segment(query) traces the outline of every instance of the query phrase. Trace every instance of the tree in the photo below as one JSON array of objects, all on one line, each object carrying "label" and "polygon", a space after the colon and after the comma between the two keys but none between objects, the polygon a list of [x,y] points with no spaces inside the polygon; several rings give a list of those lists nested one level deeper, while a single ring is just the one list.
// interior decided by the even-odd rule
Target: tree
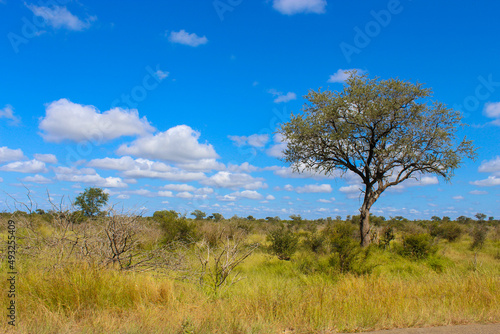
[{"label": "tree", "polygon": [[459,112],[447,108],[443,103],[427,101],[433,92],[419,83],[414,84],[397,79],[381,80],[377,78],[369,80],[367,75],[358,75],[353,71],[347,80],[343,90],[339,92],[311,90],[306,97],[309,103],[305,105],[303,114],[291,115],[290,121],[282,124],[279,131],[287,144],[283,159],[297,172],[311,171],[328,175],[343,175],[348,172],[360,178],[361,182],[360,190],[364,196],[360,211],[360,224],[361,246],[367,246],[370,242],[370,230],[369,213],[372,206],[383,192],[388,188],[411,178],[417,179],[426,174],[435,174],[449,180],[464,158],[475,158],[475,149],[470,141],[465,138],[457,143],[456,132],[461,120]]},{"label": "tree", "polygon": [[101,212],[100,209],[105,205],[106,205],[109,198],[109,194],[105,193],[103,189],[99,188],[87,188],[84,192],[77,196],[74,204],[81,209],[84,215],[89,217],[93,217]]},{"label": "tree", "polygon": [[197,220],[202,220],[206,217],[206,213],[201,211],[202,210],[195,210],[190,214],[196,217],[194,218]]},{"label": "tree", "polygon": [[483,223],[487,216],[485,214],[481,213],[477,213],[475,216],[478,222]]}]

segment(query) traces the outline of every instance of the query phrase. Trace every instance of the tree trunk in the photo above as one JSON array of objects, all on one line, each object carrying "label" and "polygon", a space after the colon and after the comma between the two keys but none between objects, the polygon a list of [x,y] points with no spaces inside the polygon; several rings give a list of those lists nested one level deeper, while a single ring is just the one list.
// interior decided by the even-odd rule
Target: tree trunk
[{"label": "tree trunk", "polygon": [[365,247],[369,246],[371,240],[370,239],[370,221],[369,223],[370,210],[364,203],[360,210],[360,224],[361,246]]}]

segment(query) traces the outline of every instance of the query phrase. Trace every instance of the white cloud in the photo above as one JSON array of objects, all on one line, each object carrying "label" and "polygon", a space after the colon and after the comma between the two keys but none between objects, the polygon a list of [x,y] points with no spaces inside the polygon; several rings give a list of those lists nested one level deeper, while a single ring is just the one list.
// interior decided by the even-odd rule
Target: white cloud
[{"label": "white cloud", "polygon": [[181,182],[199,181],[206,178],[205,173],[195,172],[186,172],[178,168],[167,165],[165,163],[152,161],[147,159],[134,159],[129,156],[127,156],[117,159],[113,158],[95,159],[90,161],[87,165],[92,167],[122,171],[123,176],[131,178],[145,178],[162,179]]},{"label": "white cloud", "polygon": [[202,187],[204,188],[199,188],[195,190],[195,193],[198,195],[208,195],[214,193],[214,190],[212,188],[206,187]]},{"label": "white cloud", "polygon": [[471,182],[470,183],[470,184],[478,186],[485,186],[487,187],[492,186],[496,186],[500,185],[500,177],[493,176],[489,176],[487,179],[479,180]]},{"label": "white cloud", "polygon": [[287,15],[292,15],[300,13],[313,13],[320,14],[325,13],[326,9],[325,8],[327,4],[326,0],[273,0],[273,8],[282,14]]},{"label": "white cloud", "polygon": [[283,92],[279,92],[275,89],[271,89],[267,91],[269,93],[276,97],[273,102],[276,103],[280,103],[284,102],[285,103],[296,99],[296,94],[292,92],[289,92],[286,94],[281,93]]},{"label": "white cloud", "polygon": [[364,72],[363,70],[357,69],[339,69],[338,71],[329,77],[328,82],[331,83],[343,83],[349,76],[349,71],[357,71],[358,74],[363,74]]},{"label": "white cloud", "polygon": [[294,189],[292,185],[288,184],[286,185],[282,188],[286,191],[293,191],[293,189]]},{"label": "white cloud", "polygon": [[158,79],[162,80],[168,77],[170,73],[167,71],[163,71],[158,69],[155,73],[155,74],[158,78]]},{"label": "white cloud", "polygon": [[265,134],[252,134],[254,135],[246,136],[228,136],[228,138],[234,142],[236,146],[242,146],[247,144],[253,147],[264,147],[268,141],[269,139],[269,135]]},{"label": "white cloud", "polygon": [[136,109],[128,110],[116,108],[101,113],[93,106],[87,106],[74,103],[66,99],[61,99],[51,103],[46,106],[46,115],[40,123],[39,128],[43,131],[41,134],[44,139],[49,142],[60,142],[64,140],[79,142],[90,140],[99,142],[111,140],[123,136],[127,136],[144,135],[155,130],[149,123],[145,117],[140,118]]},{"label": "white cloud", "polygon": [[167,190],[171,190],[179,192],[192,192],[196,190],[197,189],[193,186],[186,184],[169,184],[162,187],[160,188]]},{"label": "white cloud", "polygon": [[496,156],[494,159],[487,161],[483,161],[478,169],[479,172],[492,173],[497,176],[500,176],[500,156]]},{"label": "white cloud", "polygon": [[255,200],[261,200],[263,197],[263,195],[262,195],[256,191],[252,190],[244,190],[244,191],[232,193],[232,194],[229,195],[232,196],[250,199]]},{"label": "white cloud", "polygon": [[317,202],[324,203],[331,203],[332,201],[331,200],[323,199],[318,199]]},{"label": "white cloud", "polygon": [[194,196],[192,193],[188,192],[181,192],[177,194],[176,193],[176,197],[180,198],[189,199],[193,198]]},{"label": "white cloud", "polygon": [[270,148],[266,150],[267,155],[277,158],[283,158],[284,156],[283,152],[285,151],[287,147],[287,143],[284,139],[282,135],[282,134],[279,133],[274,135],[273,139],[274,143]]},{"label": "white cloud", "polygon": [[0,148],[0,163],[6,162],[9,161],[21,160],[26,158],[23,153],[21,149],[10,149],[5,146],[1,147]]},{"label": "white cloud", "polygon": [[20,123],[20,119],[19,117],[14,115],[13,107],[11,105],[7,105],[2,109],[0,109],[0,118],[5,118],[10,120],[10,124],[13,125],[17,125]]},{"label": "white cloud", "polygon": [[474,191],[470,191],[469,194],[476,195],[484,195],[489,193],[487,191],[473,190]]},{"label": "white cloud", "polygon": [[218,196],[217,199],[217,200],[221,201],[225,201],[229,202],[236,201],[236,196],[226,195],[222,196]]},{"label": "white cloud", "polygon": [[28,161],[17,162],[13,162],[0,167],[0,170],[5,171],[13,172],[28,173],[44,173],[48,171],[44,163],[35,159]]},{"label": "white cloud", "polygon": [[232,173],[225,171],[221,171],[207,179],[200,182],[201,183],[210,186],[221,188],[231,188],[235,189],[241,187],[249,190],[253,190],[267,187],[262,178],[254,178],[248,174],[242,173]]},{"label": "white cloud", "polygon": [[34,154],[35,159],[39,161],[41,161],[45,163],[56,164],[58,161],[55,155],[51,154]]},{"label": "white cloud", "polygon": [[158,195],[164,197],[172,197],[174,196],[172,192],[173,191],[158,191]]},{"label": "white cloud", "polygon": [[229,163],[227,169],[228,171],[233,172],[240,173],[238,172],[249,173],[261,170],[259,169],[261,168],[252,165],[247,162],[245,162],[240,165],[237,165]]},{"label": "white cloud", "polygon": [[41,175],[37,174],[34,176],[28,176],[22,179],[23,182],[31,182],[33,183],[44,184],[50,183],[53,182],[49,179]]},{"label": "white cloud", "polygon": [[452,198],[455,200],[462,200],[465,198],[462,196],[453,196]]},{"label": "white cloud", "polygon": [[86,168],[78,169],[74,167],[58,167],[53,169],[56,175],[56,179],[60,181],[74,182],[78,182],[85,183],[100,187],[115,188],[127,187],[128,186],[121,178],[115,177],[107,177],[105,178],[96,173],[92,168]]},{"label": "white cloud", "polygon": [[55,28],[63,28],[76,31],[81,31],[90,27],[92,21],[96,20],[95,16],[87,18],[86,22],[81,20],[76,16],[69,12],[66,7],[56,6],[49,7],[47,6],[25,5],[32,11],[34,15],[41,17],[45,20],[46,24]]},{"label": "white cloud", "polygon": [[3,178],[1,176],[0,178],[0,182],[3,182]]},{"label": "white cloud", "polygon": [[338,190],[341,192],[345,194],[346,194],[347,197],[352,199],[354,198],[358,198],[361,192],[360,187],[361,189],[361,185],[353,184],[355,185],[345,186],[342,187]]},{"label": "white cloud", "polygon": [[194,33],[189,33],[182,29],[183,30],[181,30],[177,32],[173,31],[170,33],[168,38],[170,42],[175,43],[177,43],[194,47],[208,43],[208,39],[204,36],[200,37]]},{"label": "white cloud", "polygon": [[275,200],[275,197],[272,195],[267,195],[266,198],[266,200]]},{"label": "white cloud", "polygon": [[181,163],[177,164],[178,167],[185,170],[194,171],[199,171],[208,172],[214,170],[223,170],[226,168],[224,164],[216,161],[215,159],[203,159],[199,160],[187,163]]},{"label": "white cloud", "polygon": [[310,184],[305,186],[297,187],[295,192],[300,193],[327,193],[332,192],[332,188],[330,184],[320,184],[322,185],[316,184]]},{"label": "white cloud", "polygon": [[483,111],[486,116],[490,118],[500,118],[500,102],[495,102],[497,103],[486,103]]},{"label": "white cloud", "polygon": [[211,144],[200,144],[198,140],[201,134],[190,127],[186,125],[180,125],[169,129],[167,131],[139,138],[134,141],[129,145],[121,145],[116,152],[121,155],[132,155],[144,158],[156,159],[180,163],[190,163],[204,159],[216,159],[219,157]]}]

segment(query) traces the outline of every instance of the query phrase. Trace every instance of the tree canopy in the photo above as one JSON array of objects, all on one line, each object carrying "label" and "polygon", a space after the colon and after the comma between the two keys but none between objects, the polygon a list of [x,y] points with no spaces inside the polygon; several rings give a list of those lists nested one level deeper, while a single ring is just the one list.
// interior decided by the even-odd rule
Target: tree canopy
[{"label": "tree canopy", "polygon": [[75,206],[79,207],[85,216],[93,217],[101,212],[100,210],[102,206],[106,205],[109,198],[109,195],[100,188],[87,188],[84,192],[77,196],[75,202]]},{"label": "tree canopy", "polygon": [[472,142],[464,138],[457,142],[456,132],[461,123],[461,116],[459,112],[448,108],[442,103],[428,100],[432,95],[431,89],[424,88],[423,84],[407,82],[397,79],[382,80],[378,78],[369,79],[367,74],[359,75],[352,71],[341,92],[334,92],[327,90],[311,90],[306,97],[308,101],[301,114],[291,116],[290,122],[283,123],[279,131],[287,143],[287,148],[284,152],[284,160],[292,165],[294,170],[300,172],[309,170],[330,175],[339,170],[343,176],[348,171],[358,176],[362,184],[361,191],[364,195],[360,219],[361,244],[366,247],[370,242],[369,210],[382,193],[388,188],[411,178],[419,178],[426,174],[435,174],[449,180],[464,158],[475,158],[475,151]]}]

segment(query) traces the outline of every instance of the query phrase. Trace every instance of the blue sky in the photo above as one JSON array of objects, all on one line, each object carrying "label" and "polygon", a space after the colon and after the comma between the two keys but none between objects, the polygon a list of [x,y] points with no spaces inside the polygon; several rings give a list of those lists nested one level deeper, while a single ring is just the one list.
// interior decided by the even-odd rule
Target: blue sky
[{"label": "blue sky", "polygon": [[26,1],[0,0],[0,188],[0,210],[13,210],[16,201],[26,201],[27,188],[40,208],[48,209],[47,192],[57,204],[64,197],[66,203],[90,186],[105,188],[116,208],[151,214],[156,210],[171,209],[187,214],[196,209],[229,217],[234,215],[259,217],[301,215],[308,218],[358,214],[360,205],[359,180],[349,175],[343,179],[309,174],[295,175],[279,158],[284,145],[275,132],[279,124],[288,120],[291,112],[300,113],[309,89],[342,90],[345,70],[353,69],[386,79],[393,77],[424,84],[434,90],[433,98],[461,111],[468,126],[458,131],[459,137],[467,136],[479,148],[477,161],[465,161],[450,183],[430,175],[386,191],[370,211],[377,215],[415,218],[472,216],[478,212],[499,218],[500,186],[500,49],[499,2],[445,1],[440,2],[400,0],[355,2],[323,0],[118,1],[74,1],[70,0]]}]

